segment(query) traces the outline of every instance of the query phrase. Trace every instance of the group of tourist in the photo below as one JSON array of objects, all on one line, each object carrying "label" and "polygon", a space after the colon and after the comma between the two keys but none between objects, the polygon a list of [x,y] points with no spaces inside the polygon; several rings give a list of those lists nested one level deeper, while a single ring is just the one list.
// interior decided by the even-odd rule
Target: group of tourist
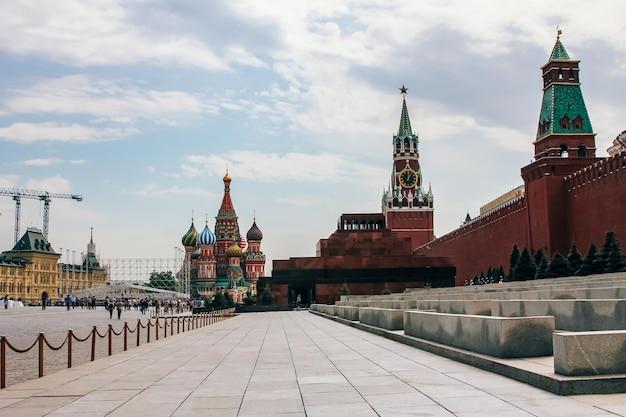
[{"label": "group of tourist", "polygon": [[[96,299],[94,296],[84,297],[79,298],[74,295],[68,294],[64,299],[64,303],[67,310],[78,308],[85,309],[85,308],[90,309],[96,309]],[[45,305],[45,303],[42,303],[42,309]]]}]

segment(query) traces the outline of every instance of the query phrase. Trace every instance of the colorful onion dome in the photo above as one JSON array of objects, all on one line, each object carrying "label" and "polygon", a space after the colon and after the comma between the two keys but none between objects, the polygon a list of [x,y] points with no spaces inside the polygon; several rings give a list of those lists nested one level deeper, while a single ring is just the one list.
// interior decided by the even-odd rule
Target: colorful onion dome
[{"label": "colorful onion dome", "polygon": [[191,254],[190,257],[193,260],[198,259],[200,257],[201,251],[200,253],[200,249],[197,245],[195,249]]},{"label": "colorful onion dome", "polygon": [[186,234],[182,237],[181,241],[184,247],[195,247],[197,243],[198,234],[197,229],[196,231],[193,221],[193,217],[192,219],[191,225],[190,227]]},{"label": "colorful onion dome", "polygon": [[207,223],[205,227],[198,237],[198,244],[201,245],[214,245],[216,242],[216,236],[209,228]]},{"label": "colorful onion dome", "polygon": [[252,227],[249,230],[246,235],[248,241],[261,241],[263,237],[263,235],[261,231],[256,224],[256,219],[254,219]]},{"label": "colorful onion dome", "polygon": [[231,245],[227,250],[226,253],[228,257],[239,257],[241,256],[243,252],[241,248],[236,241],[234,239]]}]

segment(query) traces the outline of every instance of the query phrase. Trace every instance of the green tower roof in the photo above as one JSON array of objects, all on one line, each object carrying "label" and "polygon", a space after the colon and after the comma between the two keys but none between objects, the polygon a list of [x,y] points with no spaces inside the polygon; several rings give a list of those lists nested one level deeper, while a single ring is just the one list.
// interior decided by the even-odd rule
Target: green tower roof
[{"label": "green tower roof", "polygon": [[[544,89],[539,122],[539,128],[537,132],[537,140],[540,140],[552,134],[593,134],[593,130],[579,83],[575,80],[568,78],[558,79],[551,79]],[[570,59],[558,36],[548,63],[544,67],[544,75],[560,68],[573,68],[577,71],[579,61]]]},{"label": "green tower roof", "polygon": [[570,60],[570,58],[567,52],[564,47],[560,41],[560,36],[557,36],[557,39],[550,57],[550,61],[559,60]]},{"label": "green tower roof", "polygon": [[403,98],[403,103],[400,122],[398,133],[398,136],[410,136],[413,134],[410,121],[405,98]]}]

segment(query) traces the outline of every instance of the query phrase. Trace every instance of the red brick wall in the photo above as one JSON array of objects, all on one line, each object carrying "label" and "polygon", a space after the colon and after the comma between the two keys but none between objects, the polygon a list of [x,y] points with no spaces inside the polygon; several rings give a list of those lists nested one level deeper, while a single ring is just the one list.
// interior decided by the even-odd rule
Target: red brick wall
[{"label": "red brick wall", "polygon": [[[468,280],[492,267],[502,266],[508,274],[510,254],[515,243],[521,251],[525,246],[533,251],[543,247],[549,259],[556,250],[567,256],[573,242],[584,257],[590,244],[595,243],[600,249],[607,231],[611,230],[615,232],[624,252],[626,248],[626,152],[614,157],[594,163],[570,175],[565,173],[568,169],[568,162],[580,165],[582,157],[575,160],[560,159],[540,162],[546,166],[537,170],[540,160],[522,169],[522,174],[527,182],[525,196],[483,217],[477,219],[417,249],[415,253],[427,256],[446,256],[451,258],[457,269],[456,285],[462,285]],[[553,172],[550,163],[556,166]]]}]

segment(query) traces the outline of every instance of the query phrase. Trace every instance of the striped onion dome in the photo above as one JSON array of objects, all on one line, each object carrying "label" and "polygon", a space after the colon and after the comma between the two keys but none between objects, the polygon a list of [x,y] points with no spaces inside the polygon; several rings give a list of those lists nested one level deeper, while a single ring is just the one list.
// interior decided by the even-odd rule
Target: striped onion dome
[{"label": "striped onion dome", "polygon": [[182,237],[181,241],[184,247],[195,247],[197,243],[198,233],[194,226],[193,219],[192,220],[191,225],[189,229],[186,234]]},{"label": "striped onion dome", "polygon": [[243,251],[239,245],[237,243],[234,239],[231,245],[227,250],[226,253],[228,257],[239,257],[242,255]]},{"label": "striped onion dome", "polygon": [[256,224],[256,223],[255,219],[252,226],[249,230],[246,235],[248,241],[261,241],[263,237],[263,235],[261,231]]},{"label": "striped onion dome", "polygon": [[208,223],[198,237],[198,244],[201,245],[214,245],[216,242],[216,235],[209,229],[208,225]]}]

